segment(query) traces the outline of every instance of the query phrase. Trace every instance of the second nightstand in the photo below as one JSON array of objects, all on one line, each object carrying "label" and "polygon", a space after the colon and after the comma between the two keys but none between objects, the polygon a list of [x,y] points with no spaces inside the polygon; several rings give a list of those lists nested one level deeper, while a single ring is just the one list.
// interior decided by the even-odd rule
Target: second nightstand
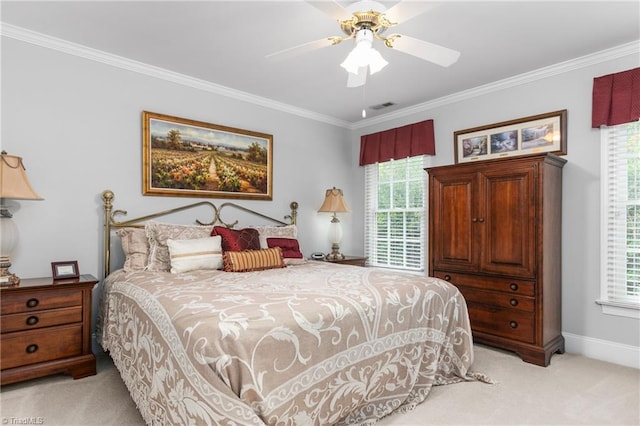
[{"label": "second nightstand", "polygon": [[334,263],[354,265],[364,267],[366,263],[367,257],[357,256],[347,256],[345,255],[344,259],[336,260],[326,260],[326,261]]},{"label": "second nightstand", "polygon": [[0,344],[0,384],[4,385],[56,373],[68,373],[75,379],[96,374],[96,360],[91,348],[91,309],[92,289],[98,280],[90,275],[83,275],[78,278],[54,281],[49,277],[45,278],[23,279],[18,286],[1,288],[0,306]]}]

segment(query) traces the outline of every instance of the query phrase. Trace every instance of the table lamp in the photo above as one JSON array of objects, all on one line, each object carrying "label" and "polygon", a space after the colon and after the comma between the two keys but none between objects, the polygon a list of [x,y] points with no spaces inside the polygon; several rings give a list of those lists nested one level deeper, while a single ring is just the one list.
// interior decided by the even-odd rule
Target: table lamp
[{"label": "table lamp", "polygon": [[0,162],[0,279],[0,286],[14,286],[19,284],[20,278],[8,271],[11,266],[10,259],[18,243],[18,229],[12,218],[12,214],[5,203],[5,199],[31,200],[43,200],[33,189],[29,183],[21,157],[10,155],[2,150]]},{"label": "table lamp", "polygon": [[333,215],[329,229],[329,240],[332,244],[332,252],[326,256],[326,260],[339,260],[344,259],[344,255],[340,253],[339,248],[343,233],[341,224],[336,214],[339,212],[349,212],[349,208],[343,198],[343,190],[334,188],[326,190],[324,201],[318,212],[328,212],[333,213]]}]

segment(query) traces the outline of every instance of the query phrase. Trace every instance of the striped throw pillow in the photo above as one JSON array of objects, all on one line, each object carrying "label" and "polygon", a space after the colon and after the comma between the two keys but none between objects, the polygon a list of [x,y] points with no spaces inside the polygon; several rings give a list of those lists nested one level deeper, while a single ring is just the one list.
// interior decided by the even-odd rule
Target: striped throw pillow
[{"label": "striped throw pillow", "polygon": [[286,266],[283,261],[282,250],[278,247],[266,249],[238,251],[225,251],[223,258],[223,270],[227,272],[245,272],[263,270],[267,269],[282,268]]},{"label": "striped throw pillow", "polygon": [[204,238],[180,240],[167,239],[167,245],[170,256],[170,269],[171,273],[178,273],[204,269],[220,269],[223,267],[221,243],[222,239],[220,236],[213,236]]}]

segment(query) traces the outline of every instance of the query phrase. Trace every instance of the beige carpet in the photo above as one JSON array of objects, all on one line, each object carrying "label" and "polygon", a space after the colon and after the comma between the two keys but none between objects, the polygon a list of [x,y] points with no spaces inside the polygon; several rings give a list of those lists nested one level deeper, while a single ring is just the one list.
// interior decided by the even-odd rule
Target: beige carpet
[{"label": "beige carpet", "polygon": [[[544,368],[525,363],[512,354],[476,345],[476,359],[473,370],[485,373],[499,383],[491,385],[478,382],[461,383],[434,388],[425,402],[409,413],[392,415],[378,423],[383,426],[454,425],[476,424],[495,425],[640,425],[640,370],[624,367],[570,354],[553,355],[550,367]],[[0,395],[0,415],[3,425],[30,424],[75,426],[98,425],[140,425],[144,424],[116,370],[107,356],[101,353],[98,357],[98,375],[75,381],[68,376],[58,375],[2,387]]]}]

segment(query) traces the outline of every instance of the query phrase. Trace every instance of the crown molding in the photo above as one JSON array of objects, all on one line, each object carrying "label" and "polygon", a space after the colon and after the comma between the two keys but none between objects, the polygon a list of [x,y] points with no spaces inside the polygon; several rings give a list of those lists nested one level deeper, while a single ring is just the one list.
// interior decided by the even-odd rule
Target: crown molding
[{"label": "crown molding", "polygon": [[639,57],[640,45],[640,39],[632,42],[556,64],[494,82],[432,100],[424,103],[401,109],[392,112],[353,123],[350,127],[353,130],[408,116],[413,114],[422,112],[442,106],[462,101],[490,93],[499,91],[583,68],[605,62],[632,55]]},{"label": "crown molding", "polygon": [[210,82],[116,55],[75,43],[2,22],[0,22],[0,35],[86,59],[156,78],[246,102],[321,122],[347,128],[351,126],[349,122],[293,106]]},{"label": "crown molding", "polygon": [[635,41],[602,51],[580,57],[494,82],[432,100],[416,105],[371,118],[352,123],[276,101],[185,75],[71,42],[9,24],[0,21],[0,35],[101,63],[224,96],[309,119],[353,130],[397,119],[443,106],[561,74],[593,65],[631,55],[637,55],[640,50],[640,40]]}]

